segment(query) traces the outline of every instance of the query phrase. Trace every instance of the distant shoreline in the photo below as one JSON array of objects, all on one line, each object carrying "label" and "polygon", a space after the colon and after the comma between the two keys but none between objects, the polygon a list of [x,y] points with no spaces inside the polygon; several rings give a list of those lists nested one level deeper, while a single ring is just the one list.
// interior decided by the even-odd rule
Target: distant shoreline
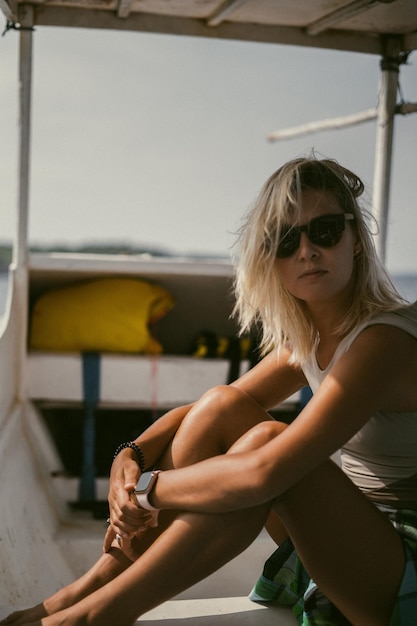
[{"label": "distant shoreline", "polygon": [[[35,244],[30,244],[30,252],[47,253],[53,252],[87,254],[114,255],[130,255],[134,256],[146,254],[155,257],[173,258],[179,256],[192,259],[222,259],[227,258],[227,255],[215,254],[196,252],[186,252],[174,251],[144,244],[132,244],[124,242],[113,241],[100,243],[92,242],[78,245],[74,244],[54,243],[49,245]],[[12,244],[8,242],[0,242],[0,272],[6,272],[12,259]]]}]

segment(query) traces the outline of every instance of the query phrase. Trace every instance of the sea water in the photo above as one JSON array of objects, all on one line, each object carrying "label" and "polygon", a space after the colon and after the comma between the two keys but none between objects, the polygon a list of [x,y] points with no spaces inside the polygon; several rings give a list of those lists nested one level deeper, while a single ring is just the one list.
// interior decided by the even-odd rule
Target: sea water
[{"label": "sea water", "polygon": [[401,295],[411,302],[415,302],[417,299],[417,274],[408,274],[406,275],[401,275],[393,276],[393,280],[395,285],[399,291]]}]

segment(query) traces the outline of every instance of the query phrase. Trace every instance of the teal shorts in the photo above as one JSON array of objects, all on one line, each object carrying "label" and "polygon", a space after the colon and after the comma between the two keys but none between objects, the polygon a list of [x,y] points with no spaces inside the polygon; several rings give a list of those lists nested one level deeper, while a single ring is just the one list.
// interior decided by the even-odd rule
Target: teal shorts
[{"label": "teal shorts", "polygon": [[417,622],[417,511],[407,510],[398,511],[393,509],[383,508],[383,512],[387,514],[390,520],[402,537],[406,556],[406,563],[403,577],[390,624],[390,626],[411,626]]},{"label": "teal shorts", "polygon": [[[327,599],[314,582],[308,575],[294,549],[292,542],[288,539],[278,548],[266,562],[262,573],[249,596],[252,601],[266,603],[276,603],[282,605],[290,606],[300,626],[349,626],[350,624],[332,603]],[[417,622],[417,511],[405,510],[400,511],[384,507],[382,509],[402,537],[406,559],[406,564],[403,577],[392,616],[390,626],[414,626]]]}]

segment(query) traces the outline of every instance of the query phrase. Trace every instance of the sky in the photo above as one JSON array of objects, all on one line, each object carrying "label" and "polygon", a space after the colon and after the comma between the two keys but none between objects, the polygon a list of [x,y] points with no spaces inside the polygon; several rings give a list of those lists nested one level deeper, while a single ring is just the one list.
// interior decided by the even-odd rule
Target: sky
[{"label": "sky", "polygon": [[[360,175],[367,188],[367,206],[371,208],[376,125],[373,121],[343,130],[324,131],[277,143],[266,141],[270,132],[309,122],[356,113],[377,106],[380,73],[378,56],[275,45],[135,33],[38,27],[34,33],[30,205],[29,239],[34,243],[66,243],[70,245],[102,241],[152,246],[177,254],[200,253],[229,255],[242,219],[268,176],[287,160],[312,153],[333,158]],[[416,170],[417,114],[396,117],[387,255],[387,267],[394,272],[415,272],[417,268]],[[0,39],[0,157],[1,241],[14,237],[17,188],[18,92],[18,33],[12,30]],[[400,91],[405,101],[417,102],[417,51],[400,70]]]}]

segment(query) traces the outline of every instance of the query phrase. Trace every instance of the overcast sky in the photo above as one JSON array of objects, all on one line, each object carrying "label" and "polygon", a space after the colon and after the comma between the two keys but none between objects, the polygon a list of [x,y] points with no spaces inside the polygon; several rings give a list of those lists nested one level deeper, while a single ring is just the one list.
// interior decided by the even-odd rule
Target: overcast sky
[{"label": "overcast sky", "polygon": [[[117,240],[156,246],[178,253],[199,252],[229,254],[240,221],[266,178],[286,160],[315,150],[322,155],[335,158],[359,174],[372,194],[375,135],[374,121],[350,129],[327,131],[279,143],[270,143],[265,138],[272,131],[316,120],[351,114],[377,106],[380,58],[368,55],[263,44],[232,42],[134,33],[38,28],[34,34],[34,61],[30,239],[35,242]],[[387,264],[395,272],[417,271],[417,181],[416,170],[417,114],[396,118]],[[18,32],[10,31],[0,41],[0,188],[2,227],[0,239],[13,238],[16,194]],[[408,65],[401,68],[400,81],[403,99],[417,103],[417,52],[410,56]]]}]

